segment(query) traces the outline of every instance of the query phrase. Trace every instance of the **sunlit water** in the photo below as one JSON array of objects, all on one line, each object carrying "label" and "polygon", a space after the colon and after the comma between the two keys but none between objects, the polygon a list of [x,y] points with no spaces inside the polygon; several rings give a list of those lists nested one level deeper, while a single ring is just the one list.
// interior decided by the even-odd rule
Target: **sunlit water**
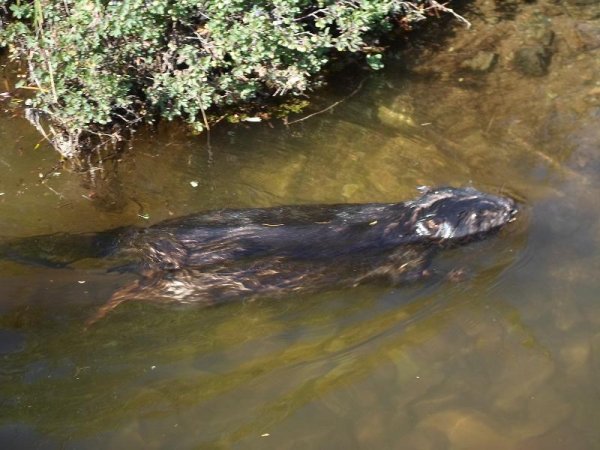
[{"label": "sunlit water", "polygon": [[[105,271],[100,261],[86,260],[64,270],[0,260],[0,448],[173,449],[212,448],[328,449],[332,448],[481,449],[600,449],[600,407],[598,403],[600,371],[600,206],[600,37],[590,8],[554,3],[499,9],[482,6],[487,26],[470,10],[474,30],[460,29],[434,52],[405,50],[390,59],[382,74],[344,76],[320,95],[315,111],[338,101],[364,82],[358,93],[327,112],[288,127],[279,122],[220,127],[207,136],[191,137],[175,126],[136,136],[132,152],[117,165],[119,177],[104,182],[101,170],[94,173],[97,181],[63,170],[45,177],[58,161],[49,148],[33,149],[39,139],[21,119],[0,117],[0,236],[26,236],[64,231],[97,231],[123,225],[144,226],[168,218],[214,208],[309,203],[400,201],[415,197],[419,185],[468,185],[517,197],[523,206],[517,222],[492,239],[442,253],[434,260],[431,278],[402,286],[371,285],[304,296],[233,303],[212,309],[140,303],[124,304],[88,330],[83,325],[117,288],[135,279],[133,274]],[[542,25],[553,30],[552,59],[546,75],[532,76],[518,72],[510,62],[514,49],[538,39]],[[471,71],[461,65],[482,50],[498,52],[498,62],[487,74]],[[444,275],[456,269],[464,270],[466,279],[453,283]],[[420,53],[418,65],[403,63]]]}]

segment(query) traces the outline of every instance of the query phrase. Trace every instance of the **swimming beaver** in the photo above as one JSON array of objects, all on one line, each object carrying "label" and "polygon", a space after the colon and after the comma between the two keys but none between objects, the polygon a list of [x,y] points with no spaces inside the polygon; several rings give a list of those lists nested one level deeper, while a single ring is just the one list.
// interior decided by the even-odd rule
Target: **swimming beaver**
[{"label": "swimming beaver", "polygon": [[[77,244],[60,264],[67,264],[83,257],[104,257],[125,252],[135,255],[141,275],[139,280],[118,290],[92,321],[96,320],[124,301],[136,299],[212,304],[234,298],[257,296],[279,296],[298,291],[314,291],[333,286],[352,286],[377,278],[383,278],[395,283],[421,276],[433,251],[442,246],[460,244],[487,236],[513,219],[516,213],[516,205],[512,199],[482,193],[473,188],[445,188],[427,189],[419,199],[403,203],[371,204],[309,205],[215,211],[164,221],[145,229],[131,227],[84,235],[53,235],[52,240],[60,244],[75,238]],[[59,264],[51,253],[56,249],[49,249],[45,261]],[[23,252],[15,251],[13,245],[13,255],[23,256]],[[44,242],[49,237],[41,237],[32,239]]]}]

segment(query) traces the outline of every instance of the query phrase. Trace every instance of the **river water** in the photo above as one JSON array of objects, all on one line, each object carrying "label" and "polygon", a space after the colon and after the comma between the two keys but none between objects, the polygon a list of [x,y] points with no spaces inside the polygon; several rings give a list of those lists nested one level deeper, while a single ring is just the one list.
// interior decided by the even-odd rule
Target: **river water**
[{"label": "river water", "polygon": [[[0,447],[14,449],[195,449],[199,448],[350,449],[600,449],[600,301],[600,27],[598,2],[480,2],[465,9],[474,27],[427,33],[391,54],[383,73],[344,73],[316,96],[315,112],[344,99],[343,103],[288,127],[278,121],[217,127],[209,135],[191,137],[175,125],[137,134],[130,152],[115,164],[84,174],[54,169],[58,157],[44,145],[34,150],[39,139],[22,119],[0,116],[0,236],[19,237],[60,232],[98,231],[124,225],[146,226],[167,218],[215,208],[310,203],[402,201],[416,196],[418,185],[471,185],[486,191],[515,196],[523,206],[517,221],[494,238],[440,254],[434,261],[431,278],[398,287],[372,285],[275,300],[266,298],[211,308],[185,308],[143,302],[124,304],[87,330],[83,324],[120,287],[136,278],[131,274],[105,271],[100,261],[85,260],[63,269],[0,260]],[[443,275],[459,268],[465,279],[453,282]]]}]

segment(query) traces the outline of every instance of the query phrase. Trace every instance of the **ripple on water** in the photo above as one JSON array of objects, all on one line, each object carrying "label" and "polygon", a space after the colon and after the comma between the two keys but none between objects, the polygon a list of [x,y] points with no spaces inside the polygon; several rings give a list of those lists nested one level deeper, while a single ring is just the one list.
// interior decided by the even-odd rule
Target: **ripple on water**
[{"label": "ripple on water", "polygon": [[0,355],[6,355],[23,351],[25,349],[26,341],[25,336],[21,333],[14,330],[0,329]]}]

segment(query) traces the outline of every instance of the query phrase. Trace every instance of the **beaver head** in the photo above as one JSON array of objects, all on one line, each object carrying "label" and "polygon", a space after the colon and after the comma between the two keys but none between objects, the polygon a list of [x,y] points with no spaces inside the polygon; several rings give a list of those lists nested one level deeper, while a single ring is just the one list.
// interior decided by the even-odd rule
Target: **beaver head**
[{"label": "beaver head", "polygon": [[470,187],[464,188],[452,188],[446,187],[427,190],[421,198],[412,202],[413,210],[413,220],[415,231],[419,236],[446,242],[453,242],[471,238],[477,238],[487,233],[498,229],[514,219],[517,211],[515,201],[509,198],[486,194]]}]

